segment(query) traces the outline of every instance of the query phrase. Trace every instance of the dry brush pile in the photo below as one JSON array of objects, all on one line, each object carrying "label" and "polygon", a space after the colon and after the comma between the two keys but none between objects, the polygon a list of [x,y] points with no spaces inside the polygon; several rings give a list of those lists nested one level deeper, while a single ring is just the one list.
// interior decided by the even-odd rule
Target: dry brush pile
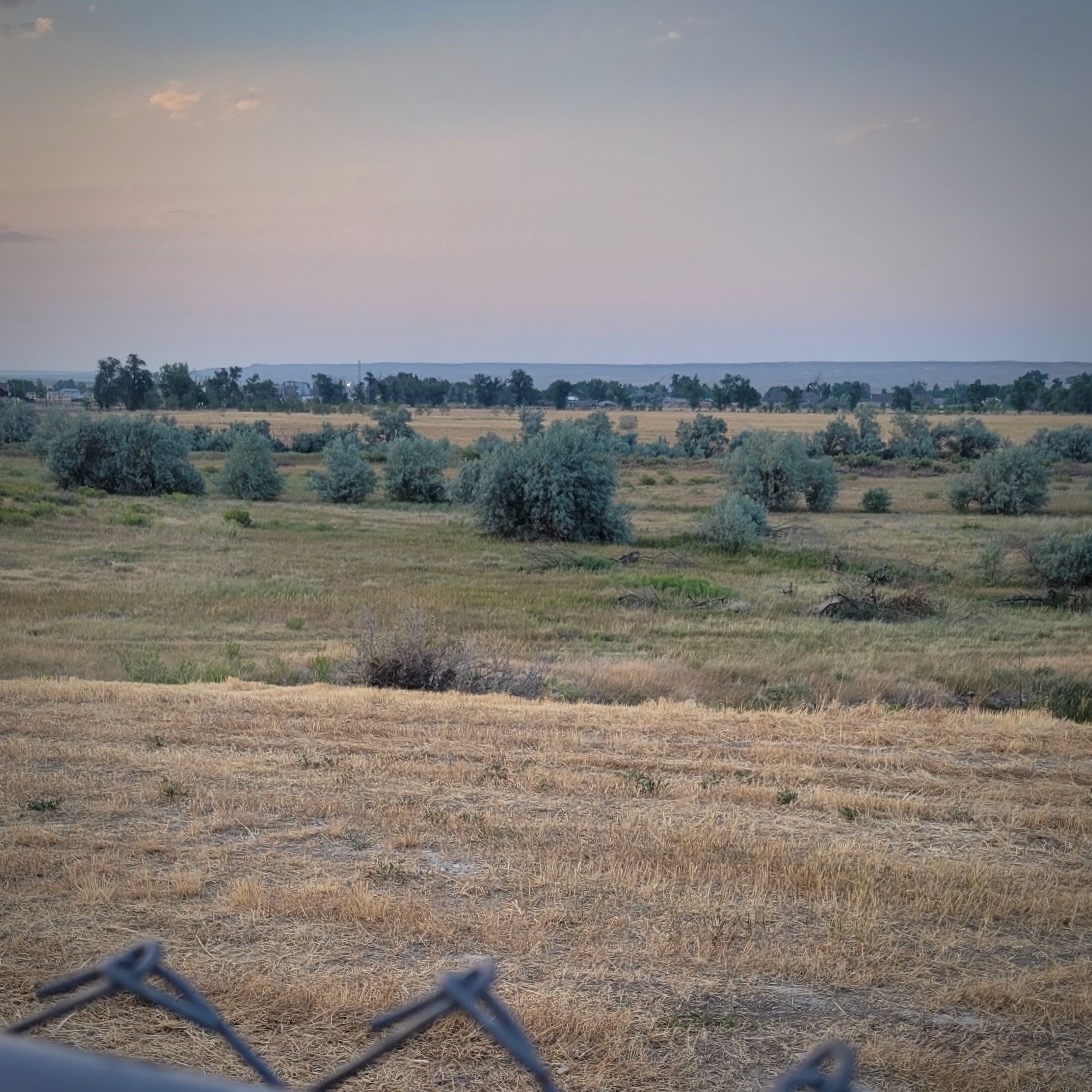
[{"label": "dry brush pile", "polygon": [[[476,955],[499,959],[501,988],[566,1089],[758,1089],[815,1041],[837,1034],[862,1049],[863,1088],[947,1092],[1087,1089],[1092,1059],[1086,1031],[1092,1020],[1091,747],[1087,729],[1040,714],[892,713],[876,707],[806,713],[717,711],[668,701],[627,708],[315,686],[288,691],[241,683],[175,686],[28,680],[0,682],[0,930],[0,1021],[27,1013],[35,984],[149,934],[165,939],[169,961],[191,978],[281,1072],[297,1083],[328,1071],[362,1044],[367,1017],[428,989],[438,973]],[[222,1049],[172,1017],[120,1002],[73,1017],[53,1034],[64,1040],[242,1075]],[[466,1028],[455,1025],[387,1064],[372,1081],[380,1089],[468,1081],[468,1087],[523,1087],[527,1082]]]}]

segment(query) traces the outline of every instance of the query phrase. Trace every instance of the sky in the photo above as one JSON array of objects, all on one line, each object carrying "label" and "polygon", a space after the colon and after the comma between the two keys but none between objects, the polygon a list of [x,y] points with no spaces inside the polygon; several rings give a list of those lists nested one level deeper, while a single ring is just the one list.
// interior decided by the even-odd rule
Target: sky
[{"label": "sky", "polygon": [[183,360],[195,369],[261,362],[463,362],[663,363],[810,360],[1092,360],[1092,3],[1087,0],[95,0],[0,0],[0,374],[93,369],[98,357],[136,352],[152,366]]}]

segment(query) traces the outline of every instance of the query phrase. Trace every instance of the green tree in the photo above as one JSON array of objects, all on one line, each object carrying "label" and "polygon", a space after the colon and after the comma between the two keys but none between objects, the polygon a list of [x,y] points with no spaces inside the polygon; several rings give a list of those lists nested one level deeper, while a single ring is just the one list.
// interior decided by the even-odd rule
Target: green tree
[{"label": "green tree", "polygon": [[487,375],[483,373],[478,373],[471,377],[470,383],[473,390],[475,403],[481,407],[492,407],[498,403],[503,385],[501,380],[494,376]]},{"label": "green tree", "polygon": [[507,382],[507,386],[513,403],[517,406],[523,406],[531,404],[537,398],[533,380],[529,373],[521,368],[515,368],[510,374]]},{"label": "green tree", "polygon": [[96,375],[93,382],[92,391],[94,402],[103,409],[108,409],[122,401],[121,391],[119,385],[120,359],[113,357],[105,357],[98,361]]},{"label": "green tree", "polygon": [[318,492],[321,499],[329,503],[361,504],[376,487],[377,481],[375,473],[364,457],[359,441],[352,434],[344,434],[328,442],[322,451],[327,474],[313,474],[309,485]]},{"label": "green tree", "polygon": [[222,493],[245,500],[262,501],[274,501],[284,490],[284,479],[276,469],[272,444],[265,436],[251,429],[240,429],[229,450],[217,484]]},{"label": "green tree", "polygon": [[559,379],[550,383],[546,390],[546,396],[557,410],[566,409],[568,397],[573,392],[573,384],[567,380]]},{"label": "green tree", "polygon": [[156,386],[154,377],[148,369],[145,362],[135,354],[130,353],[125,364],[118,369],[117,378],[118,389],[125,408],[130,411],[156,408],[155,395]]},{"label": "green tree", "polygon": [[438,503],[445,499],[443,475],[449,460],[449,449],[446,444],[421,437],[400,437],[387,444],[387,458],[385,472],[385,490],[390,500],[417,503]]},{"label": "green tree", "polygon": [[204,382],[205,390],[208,401],[214,408],[238,408],[242,402],[243,394],[239,381],[243,370],[239,365],[217,369],[211,377]]},{"label": "green tree", "polygon": [[204,392],[190,371],[187,363],[179,362],[163,365],[154,377],[164,406],[169,409],[190,410],[205,402]]},{"label": "green tree", "polygon": [[348,394],[343,383],[322,372],[311,375],[313,400],[325,405],[339,405],[348,400]]}]

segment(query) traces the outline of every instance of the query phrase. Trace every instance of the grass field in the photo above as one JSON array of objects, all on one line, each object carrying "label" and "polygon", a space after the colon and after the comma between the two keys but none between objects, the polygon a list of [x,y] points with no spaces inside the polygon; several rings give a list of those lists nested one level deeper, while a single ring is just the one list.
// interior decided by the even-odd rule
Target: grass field
[{"label": "grass field", "polygon": [[[758,1089],[817,1040],[835,1034],[861,1047],[865,1092],[1069,1091],[1091,1087],[1092,732],[1092,677],[1087,611],[1006,604],[1034,587],[1023,552],[1030,539],[1092,525],[1089,466],[1057,467],[1044,513],[1020,518],[953,513],[944,499],[950,475],[897,463],[844,471],[833,512],[775,514],[773,541],[734,558],[709,549],[695,532],[723,488],[719,465],[707,460],[632,460],[619,464],[619,497],[633,513],[634,547],[562,546],[491,540],[458,505],[323,505],[306,485],[318,455],[278,455],[288,488],[279,502],[247,505],[218,495],[143,499],[59,493],[28,453],[0,451],[0,1021],[29,1011],[33,984],[150,934],[293,1082],[316,1077],[353,1053],[369,1016],[406,1000],[471,953],[499,958],[502,988],[568,1089]],[[452,641],[536,678],[543,697],[428,695],[329,685],[372,615],[393,628],[416,611]],[[240,1074],[219,1048],[171,1019],[115,1004],[64,1024],[61,1037]],[[432,1038],[380,1072],[377,1087],[531,1087],[464,1029]],[[895,621],[837,622],[819,612],[836,591],[906,597],[923,609]],[[414,418],[418,430],[465,445],[484,431],[515,432],[514,416],[455,412]],[[1064,418],[989,417],[989,426],[1018,438]],[[750,415],[747,427],[822,427],[822,416]],[[672,434],[681,414],[639,414],[642,439]],[[863,491],[881,484],[893,494],[890,514],[862,512]],[[312,414],[274,420],[283,436],[320,426]],[[212,483],[223,456],[198,452],[193,461]],[[251,526],[224,517],[243,506]]]},{"label": "grass field", "polygon": [[[816,713],[730,712],[668,702],[628,708],[311,686],[292,690],[242,683],[169,687],[73,680],[0,682],[0,882],[3,886],[0,1020],[29,1012],[35,983],[150,934],[167,939],[169,961],[192,978],[284,1076],[301,1083],[331,1069],[365,1041],[365,1019],[429,988],[436,974],[486,954],[500,961],[500,994],[513,1006],[566,1089],[758,1089],[817,1040],[836,1034],[861,1048],[863,1089],[945,1092],[1077,1092],[1088,1087],[1092,1009],[1090,833],[1092,829],[1092,751],[1087,730],[1045,715],[829,709]],[[118,1002],[72,1017],[54,1035],[62,1040],[243,1075],[222,1049],[177,1020]],[[455,1025],[384,1065],[374,1087],[531,1087],[465,1028]]]}]

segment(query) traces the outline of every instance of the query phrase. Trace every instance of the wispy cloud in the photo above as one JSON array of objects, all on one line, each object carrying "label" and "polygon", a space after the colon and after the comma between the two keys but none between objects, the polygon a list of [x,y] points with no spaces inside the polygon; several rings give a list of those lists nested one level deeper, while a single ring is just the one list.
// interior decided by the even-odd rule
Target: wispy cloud
[{"label": "wispy cloud", "polygon": [[4,224],[0,224],[0,244],[9,243],[28,243],[48,241],[47,237],[22,232],[10,229]]},{"label": "wispy cloud", "polygon": [[185,120],[203,96],[203,91],[186,91],[180,81],[170,81],[164,87],[152,94],[149,100],[149,106],[164,110],[172,120]]},{"label": "wispy cloud", "polygon": [[885,120],[866,123],[853,129],[842,132],[834,137],[833,144],[838,147],[845,147],[867,142],[887,134],[895,134],[901,132],[926,133],[931,126],[925,119],[917,116],[895,121]]},{"label": "wispy cloud", "polygon": [[679,42],[683,37],[682,32],[672,29],[653,38],[649,44],[653,46],[667,45]]},{"label": "wispy cloud", "polygon": [[265,95],[257,89],[251,88],[239,99],[232,104],[231,109],[231,113],[247,113],[256,110],[265,103],[266,99]]},{"label": "wispy cloud", "polygon": [[54,19],[45,17],[40,17],[30,21],[16,24],[9,22],[0,23],[0,38],[5,38],[16,36],[26,39],[38,39],[54,29]]}]

